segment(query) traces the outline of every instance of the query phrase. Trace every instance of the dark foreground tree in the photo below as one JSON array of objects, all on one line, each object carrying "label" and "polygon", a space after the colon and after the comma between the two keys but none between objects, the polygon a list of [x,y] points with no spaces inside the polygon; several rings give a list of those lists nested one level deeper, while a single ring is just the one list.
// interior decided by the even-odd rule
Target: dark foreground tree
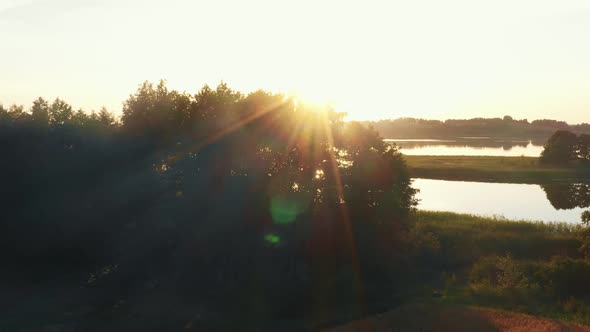
[{"label": "dark foreground tree", "polygon": [[75,307],[89,306],[101,313],[113,313],[109,319],[88,322],[77,330],[108,330],[113,320],[134,317],[129,311],[125,316],[120,310],[140,310],[151,313],[136,328],[174,330],[187,323],[187,315],[203,330],[220,329],[234,321],[241,329],[260,328],[291,317],[311,317],[322,322],[343,313],[360,315],[375,303],[387,302],[398,289],[410,226],[409,217],[416,204],[404,160],[398,150],[384,143],[374,130],[343,121],[343,115],[323,106],[304,105],[284,96],[260,91],[245,96],[223,84],[214,89],[205,86],[195,96],[170,90],[162,82],[156,86],[146,82],[126,101],[120,126],[108,113],[85,115],[58,98],[51,106],[39,98],[34,105],[34,117],[20,107],[0,110],[0,134],[3,216],[0,221],[0,255],[11,276],[19,280],[67,280],[79,300]]}]

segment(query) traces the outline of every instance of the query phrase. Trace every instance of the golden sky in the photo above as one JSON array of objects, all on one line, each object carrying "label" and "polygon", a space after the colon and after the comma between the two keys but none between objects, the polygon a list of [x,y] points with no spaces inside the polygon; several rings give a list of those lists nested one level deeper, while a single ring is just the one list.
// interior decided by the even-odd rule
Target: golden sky
[{"label": "golden sky", "polygon": [[222,0],[0,0],[0,102],[6,106],[12,103],[29,105],[37,95],[52,99],[58,96],[85,110],[97,109],[103,105],[115,112],[120,112],[122,102],[142,81],[166,79],[171,88],[195,92],[205,83],[215,85],[223,79],[232,87],[247,92],[260,88],[298,94],[315,102],[330,102],[353,119],[393,118],[405,116],[431,118],[493,117],[509,114],[517,118],[554,118],[574,123],[590,121],[590,0],[500,0],[488,1],[466,0],[397,1],[245,0],[236,1]]}]

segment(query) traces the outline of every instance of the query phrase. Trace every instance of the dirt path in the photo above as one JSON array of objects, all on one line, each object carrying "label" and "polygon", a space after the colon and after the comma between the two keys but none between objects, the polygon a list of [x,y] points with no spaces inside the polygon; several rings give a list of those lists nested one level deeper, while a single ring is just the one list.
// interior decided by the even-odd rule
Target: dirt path
[{"label": "dirt path", "polygon": [[590,327],[527,315],[482,308],[460,307],[444,307],[422,304],[412,304],[362,320],[352,322],[348,324],[325,330],[330,332],[367,331],[464,331],[491,331],[527,332],[531,331],[540,332],[558,332],[573,331],[590,332]]}]

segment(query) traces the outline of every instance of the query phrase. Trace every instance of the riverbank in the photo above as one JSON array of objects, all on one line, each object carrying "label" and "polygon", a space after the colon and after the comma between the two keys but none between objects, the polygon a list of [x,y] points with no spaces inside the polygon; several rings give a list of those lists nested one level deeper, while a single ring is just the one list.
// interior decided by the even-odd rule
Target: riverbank
[{"label": "riverbank", "polygon": [[490,218],[446,212],[417,211],[413,219],[415,226],[411,240],[414,253],[403,270],[407,278],[401,304],[356,320],[340,321],[324,327],[331,331],[368,330],[375,331],[387,331],[392,329],[402,331],[448,330],[458,331],[558,331],[568,328],[572,331],[585,331],[590,328],[576,324],[590,325],[590,261],[584,259],[579,249],[581,243],[577,235],[581,226],[562,223],[548,223]]},{"label": "riverbank", "polygon": [[584,259],[579,249],[581,244],[578,234],[580,225],[518,221],[442,212],[418,211],[415,217],[417,238],[429,239],[430,246],[422,246],[424,251],[416,260],[432,268],[430,272],[439,277],[423,289],[425,299],[446,306],[475,306],[498,309],[590,325],[590,283],[590,260]]},{"label": "riverbank", "polygon": [[558,166],[540,165],[536,157],[508,157],[486,156],[422,156],[404,155],[408,165],[411,176],[417,178],[462,181],[494,182],[511,183],[538,184],[561,182],[569,182],[590,181],[590,167],[586,165]]}]

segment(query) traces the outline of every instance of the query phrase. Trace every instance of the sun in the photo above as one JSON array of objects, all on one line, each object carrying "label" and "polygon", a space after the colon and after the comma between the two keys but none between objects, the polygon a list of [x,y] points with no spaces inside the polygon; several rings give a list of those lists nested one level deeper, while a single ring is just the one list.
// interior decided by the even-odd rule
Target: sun
[{"label": "sun", "polygon": [[287,96],[292,99],[298,107],[304,106],[306,110],[309,110],[317,112],[324,112],[337,110],[338,104],[335,100],[327,97],[319,91],[315,93],[311,92],[302,93],[304,92],[291,92],[287,93]]}]

